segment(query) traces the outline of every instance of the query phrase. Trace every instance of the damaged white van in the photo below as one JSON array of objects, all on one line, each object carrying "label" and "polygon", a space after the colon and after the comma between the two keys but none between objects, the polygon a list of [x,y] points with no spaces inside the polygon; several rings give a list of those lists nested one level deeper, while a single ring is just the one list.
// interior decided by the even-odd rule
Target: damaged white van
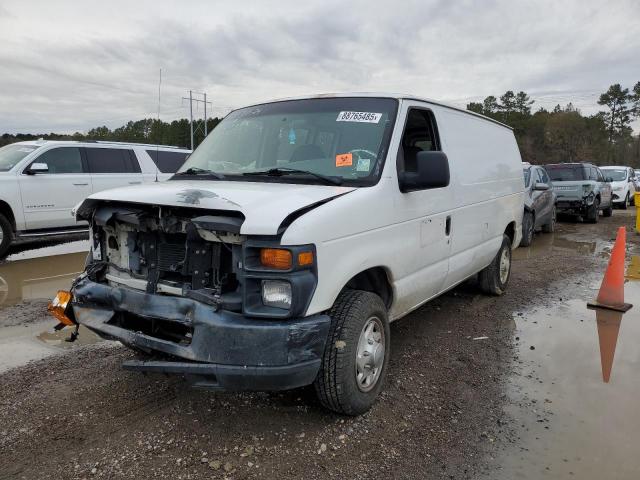
[{"label": "damaged white van", "polygon": [[481,116],[436,102],[402,95],[345,94],[274,101],[233,111],[220,123],[174,177],[165,183],[116,189],[92,195],[77,208],[77,218],[90,221],[93,245],[85,272],[73,283],[70,296],[63,293],[53,303],[66,323],[77,323],[150,356],[123,364],[129,370],[180,374],[197,386],[235,390],[282,390],[313,384],[323,405],[337,412],[353,415],[369,410],[383,386],[390,354],[390,323],[463,281],[478,274],[480,288],[489,294],[502,295],[510,278],[511,250],[520,243],[524,188],[520,154],[511,128]]}]

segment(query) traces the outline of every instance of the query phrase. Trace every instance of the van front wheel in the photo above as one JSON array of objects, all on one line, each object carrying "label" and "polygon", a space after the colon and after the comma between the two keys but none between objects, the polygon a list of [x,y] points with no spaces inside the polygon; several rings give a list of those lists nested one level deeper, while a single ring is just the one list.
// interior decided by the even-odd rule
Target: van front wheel
[{"label": "van front wheel", "polygon": [[338,413],[349,415],[358,415],[366,412],[371,408],[383,386],[389,358],[390,334],[387,309],[379,296],[371,292],[347,289],[340,294],[330,312],[331,324],[320,370],[314,384],[317,395],[323,406]]},{"label": "van front wheel", "polygon": [[505,291],[510,277],[511,269],[511,240],[507,235],[503,235],[503,240],[500,249],[491,264],[484,269],[479,274],[479,282],[481,290],[487,294],[496,295],[502,295]]}]

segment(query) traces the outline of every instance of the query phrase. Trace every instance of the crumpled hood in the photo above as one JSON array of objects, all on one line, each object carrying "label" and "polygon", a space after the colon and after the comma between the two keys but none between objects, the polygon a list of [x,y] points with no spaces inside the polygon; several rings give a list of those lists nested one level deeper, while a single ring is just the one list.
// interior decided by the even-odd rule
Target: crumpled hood
[{"label": "crumpled hood", "polygon": [[278,233],[278,229],[285,218],[292,213],[315,204],[321,203],[354,190],[354,187],[251,182],[215,181],[171,181],[126,187],[103,191],[89,196],[77,209],[77,217],[87,217],[96,205],[105,201],[123,202],[137,204],[197,208],[205,210],[220,210],[239,211],[246,217],[239,233],[249,235],[273,235]]}]

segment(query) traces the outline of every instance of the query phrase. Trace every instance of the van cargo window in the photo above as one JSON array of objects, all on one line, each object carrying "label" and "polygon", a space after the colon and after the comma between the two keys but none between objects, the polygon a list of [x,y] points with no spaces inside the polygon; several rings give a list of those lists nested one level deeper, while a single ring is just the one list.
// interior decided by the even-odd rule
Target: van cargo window
[{"label": "van cargo window", "polygon": [[436,133],[435,122],[432,113],[426,110],[418,109],[410,109],[408,113],[399,153],[398,171],[417,172],[417,154],[422,151],[434,151],[439,150],[439,144]]}]

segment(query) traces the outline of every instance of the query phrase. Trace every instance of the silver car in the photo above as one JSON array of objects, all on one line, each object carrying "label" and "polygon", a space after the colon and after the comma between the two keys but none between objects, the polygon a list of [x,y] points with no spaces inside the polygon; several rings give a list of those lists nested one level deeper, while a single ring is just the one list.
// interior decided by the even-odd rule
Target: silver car
[{"label": "silver car", "polygon": [[525,198],[523,220],[522,224],[523,234],[520,246],[526,247],[530,245],[533,239],[534,231],[540,229],[546,233],[551,233],[555,230],[556,214],[556,195],[553,189],[553,184],[545,170],[540,166],[534,166],[527,163],[523,163],[523,171],[525,186]]}]

